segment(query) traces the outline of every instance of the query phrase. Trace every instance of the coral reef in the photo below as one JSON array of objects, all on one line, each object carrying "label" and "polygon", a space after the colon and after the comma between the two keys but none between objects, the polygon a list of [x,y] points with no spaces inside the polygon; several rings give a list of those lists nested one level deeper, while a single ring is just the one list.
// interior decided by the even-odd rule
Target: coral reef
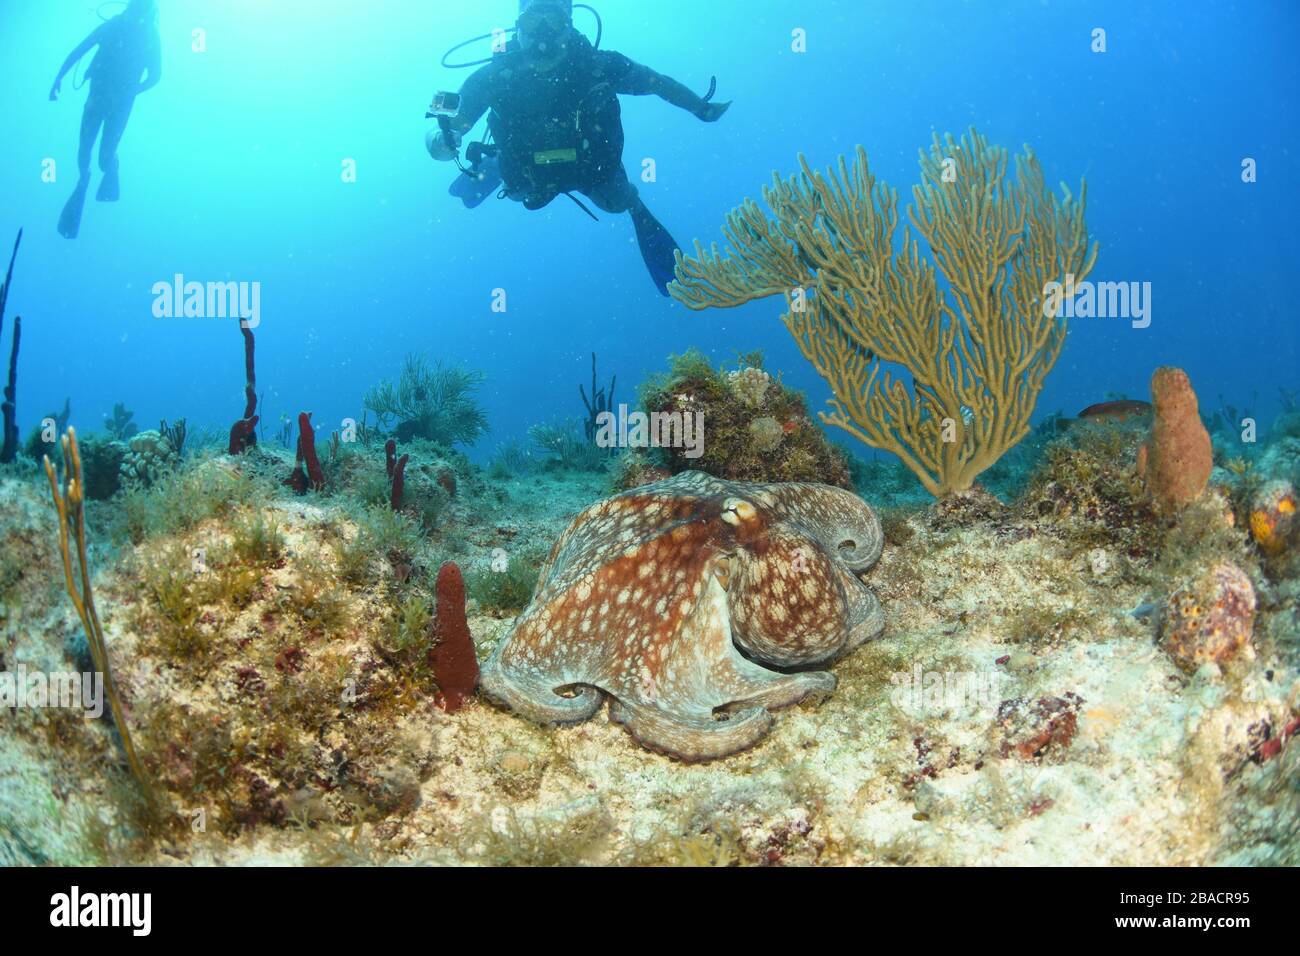
[{"label": "coral reef", "polygon": [[[640,467],[664,467],[669,473],[699,470],[726,480],[751,482],[804,481],[851,487],[847,458],[810,419],[803,394],[772,378],[762,367],[761,353],[743,356],[741,368],[729,372],[714,368],[700,351],[692,351],[671,358],[668,372],[650,378],[640,389],[640,401],[652,421],[701,422],[702,433],[695,448],[680,440],[638,455],[647,461]],[[624,472],[634,467],[624,463]]]},{"label": "coral reef", "polygon": [[1161,644],[1182,669],[1192,671],[1206,662],[1220,664],[1227,662],[1249,643],[1253,631],[1256,608],[1256,594],[1250,579],[1240,568],[1220,562],[1170,595],[1164,609],[1160,634]]},{"label": "coral reef", "polygon": [[836,679],[827,671],[784,674],[761,665],[806,666],[826,662],[879,635],[885,622],[878,600],[853,574],[871,568],[883,547],[879,523],[870,507],[843,489],[807,484],[751,485],[719,481],[701,473],[688,473],[605,501],[579,515],[557,543],[542,571],[537,595],[483,668],[484,694],[536,722],[571,723],[589,719],[609,694],[610,716],[647,747],[689,761],[717,759],[754,745],[770,731],[772,710],[833,689]]},{"label": "coral reef", "polygon": [[1149,436],[1138,453],[1137,470],[1149,492],[1161,508],[1172,509],[1183,507],[1201,496],[1207,487],[1213,468],[1213,451],[1210,437],[1199,415],[1197,397],[1185,372],[1175,367],[1160,367],[1152,374],[1151,387],[1154,418]]},{"label": "coral reef", "polygon": [[[910,230],[897,246],[897,192],[874,177],[860,146],[852,170],[842,158],[838,169],[818,174],[800,156],[801,174],[783,182],[777,175],[762,194],[775,218],[770,220],[752,199],[728,215],[724,231],[731,248],[729,256],[696,242],[694,256],[678,255],[677,277],[669,292],[690,308],[732,307],[777,294],[787,298],[786,326],[833,391],[832,412],[820,417],[872,446],[894,452],[934,496],[969,489],[977,476],[1026,436],[1037,396],[1063,345],[1067,327],[1043,298],[1051,283],[1082,282],[1095,263],[1096,245],[1089,242],[1084,219],[1086,184],[1077,199],[1053,195],[1031,150],[1016,158],[1016,180],[1007,177],[1008,155],[972,129],[960,142],[935,135],[929,154],[920,154],[922,181],[908,214],[913,227],[928,244],[935,264],[925,261]],[[939,285],[936,266],[949,288]]]},{"label": "coral reef", "polygon": [[456,444],[470,445],[488,431],[487,419],[475,399],[475,393],[484,380],[484,373],[438,363],[431,367],[423,356],[414,353],[407,357],[397,384],[384,381],[369,391],[364,398],[365,407],[376,414],[380,429],[391,429],[394,437],[403,443],[420,437],[449,447]]},{"label": "coral reef", "polygon": [[1023,516],[1077,542],[1080,548],[1109,547],[1135,559],[1150,555],[1157,540],[1156,513],[1133,466],[1142,434],[1135,428],[1116,421],[1081,424],[1071,429],[1068,435],[1048,444],[1015,505]]},{"label": "coral reef", "polygon": [[[1142,430],[1133,422],[1071,426],[1033,482],[1044,494],[997,508],[985,497],[933,514],[907,471],[891,460],[864,471],[867,487],[912,487],[883,518],[886,546],[869,580],[889,613],[888,631],[835,663],[836,691],[818,704],[784,710],[760,746],[719,761],[684,766],[628,744],[624,728],[601,720],[552,729],[470,699],[452,716],[435,706],[440,680],[429,657],[437,571],[449,558],[465,569],[467,626],[481,660],[505,643],[527,590],[501,608],[487,606],[474,581],[504,582],[498,558],[525,575],[575,516],[606,492],[600,473],[537,470],[496,481],[430,443],[412,442],[405,512],[391,511],[382,439],[343,444],[327,463],[328,493],[298,500],[279,484],[293,457],[272,444],[235,460],[214,454],[201,442],[155,485],[86,506],[87,535],[96,541],[95,599],[138,750],[165,806],[166,835],[152,843],[110,724],[65,711],[8,710],[0,761],[0,860],[24,863],[269,864],[990,865],[1294,865],[1299,863],[1300,675],[1294,568],[1260,560],[1244,513],[1231,527],[1214,493],[1175,514],[1137,518],[1107,534],[1106,518],[1142,491],[1131,465]],[[46,492],[6,470],[0,489],[0,669],[92,670],[78,618],[56,588],[63,575]],[[1169,592],[1223,560],[1252,575],[1258,597],[1251,645],[1224,667],[1183,672],[1154,640],[1154,617]],[[1217,476],[1247,508],[1256,490],[1291,466],[1276,435],[1254,460],[1254,486],[1226,470]],[[437,524],[421,527],[419,497],[428,491],[444,502]],[[439,468],[452,467],[460,488],[454,500],[435,481]]]},{"label": "coral reef", "polygon": [[[1300,442],[1285,420],[1255,449],[1221,428],[1210,487],[1185,507],[1159,509],[1135,469],[1143,416],[1105,407],[1071,423],[1050,419],[964,492],[931,501],[898,460],[851,461],[855,482],[890,506],[875,524],[845,491],[749,487],[698,476],[668,477],[666,459],[628,453],[618,463],[627,481],[664,481],[605,501],[609,472],[539,464],[517,447],[488,472],[434,441],[411,440],[400,511],[391,507],[399,447],[371,428],[333,438],[318,462],[325,491],[298,499],[282,483],[296,456],[270,439],[236,458],[196,427],[183,458],[174,425],[153,432],[147,480],[121,484],[129,446],[101,433],[66,451],[36,437],[51,465],[40,482],[28,463],[0,471],[0,674],[96,670],[107,656],[123,714],[97,721],[65,708],[7,707],[0,759],[0,864],[946,865],[975,864],[1300,865],[1300,637],[1294,497]],[[687,361],[727,407],[737,449],[781,438],[769,458],[789,447],[784,385],[752,355],[721,372],[700,356]],[[550,708],[536,724],[475,698],[473,672],[482,659],[487,683],[541,674],[516,700],[521,714]],[[782,693],[734,693],[734,668],[821,698],[770,717]],[[889,628],[850,653],[854,601],[876,609],[873,591],[888,611]],[[846,533],[825,527],[810,504],[829,497],[866,523]],[[549,713],[581,717],[606,694],[615,720],[551,727]],[[706,762],[746,733],[751,719],[762,745]],[[561,661],[560,644],[591,651],[592,671]],[[539,669],[504,672],[499,662],[532,649]],[[628,745],[627,730],[688,763]],[[114,726],[131,734],[137,768],[125,759]],[[829,648],[779,640],[830,636]],[[875,633],[881,618],[870,612],[857,631]],[[880,549],[866,589],[858,573]],[[65,512],[51,516],[50,480]],[[151,809],[135,775],[152,786]]]},{"label": "coral reef", "polygon": [[439,570],[435,586],[436,602],[435,618],[430,625],[429,635],[431,646],[427,656],[439,688],[434,701],[448,714],[458,711],[475,691],[479,674],[477,658],[465,611],[466,600],[465,585],[459,568],[454,562],[447,562]]},{"label": "coral reef", "polygon": [[730,390],[743,405],[752,408],[758,408],[764,405],[772,384],[771,376],[759,365],[751,365],[727,373],[726,380]]},{"label": "coral reef", "polygon": [[147,488],[159,481],[166,474],[172,471],[180,460],[179,454],[169,439],[157,431],[147,430],[135,434],[129,441],[119,469],[121,486],[131,489]]}]

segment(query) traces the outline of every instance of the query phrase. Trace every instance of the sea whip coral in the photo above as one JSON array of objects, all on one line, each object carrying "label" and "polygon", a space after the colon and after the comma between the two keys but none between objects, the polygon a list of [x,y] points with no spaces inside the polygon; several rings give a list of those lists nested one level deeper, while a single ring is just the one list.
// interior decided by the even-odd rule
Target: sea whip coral
[{"label": "sea whip coral", "polygon": [[[1029,149],[1015,158],[1015,178],[1008,175],[1009,155],[973,130],[960,140],[935,137],[929,153],[921,153],[921,180],[908,213],[914,230],[896,243],[898,193],[875,177],[860,147],[852,166],[842,158],[837,169],[816,173],[801,156],[801,174],[763,190],[772,220],[751,199],[728,215],[724,229],[731,253],[696,242],[693,255],[679,254],[671,295],[690,308],[733,307],[767,296],[784,295],[789,307],[783,320],[802,352],[832,388],[831,412],[820,417],[874,447],[894,452],[934,496],[971,489],[976,477],[1025,436],[1037,397],[1065,342],[1066,323],[1045,307],[1043,290],[1049,282],[1083,281],[1094,265],[1097,247],[1089,241],[1084,218],[1085,194],[1056,196],[1045,185],[1041,167]],[[921,240],[929,246],[933,264],[921,256]]]},{"label": "sea whip coral", "polygon": [[231,426],[228,452],[232,455],[241,454],[257,444],[256,427],[260,419],[256,412],[257,401],[254,356],[254,338],[251,328],[241,322],[241,331],[244,341],[246,380],[246,404],[243,418]]},{"label": "sea whip coral", "polygon": [[454,562],[446,562],[439,570],[436,585],[436,612],[428,634],[433,644],[427,656],[439,688],[434,702],[448,714],[457,711],[474,692],[479,674],[477,658],[466,615],[466,594],[462,573]]}]

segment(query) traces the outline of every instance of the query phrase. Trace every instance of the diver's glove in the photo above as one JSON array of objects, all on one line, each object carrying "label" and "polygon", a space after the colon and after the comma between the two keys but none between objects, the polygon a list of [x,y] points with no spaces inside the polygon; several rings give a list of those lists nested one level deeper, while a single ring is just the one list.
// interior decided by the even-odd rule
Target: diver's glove
[{"label": "diver's glove", "polygon": [[435,127],[426,133],[426,148],[432,158],[438,161],[450,161],[458,157],[462,140],[461,136],[453,132],[450,134],[450,138],[440,129]]},{"label": "diver's glove", "polygon": [[695,115],[705,122],[716,122],[725,114],[731,105],[731,101],[721,103],[715,102],[705,102],[700,108],[695,111]]}]

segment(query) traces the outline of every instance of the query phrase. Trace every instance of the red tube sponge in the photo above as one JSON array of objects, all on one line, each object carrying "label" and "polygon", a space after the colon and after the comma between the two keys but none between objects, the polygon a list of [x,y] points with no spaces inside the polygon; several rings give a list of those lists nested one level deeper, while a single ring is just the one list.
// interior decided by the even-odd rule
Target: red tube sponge
[{"label": "red tube sponge", "polygon": [[390,503],[393,511],[400,511],[404,490],[404,472],[410,458],[409,454],[404,454],[397,460],[392,472],[392,482]]},{"label": "red tube sponge", "polygon": [[316,453],[314,429],[310,419],[310,413],[302,412],[299,416],[299,433],[295,469],[287,483],[299,494],[305,494],[309,488],[319,491],[324,488],[324,476]]},{"label": "red tube sponge", "polygon": [[255,345],[252,329],[241,323],[241,331],[244,341],[246,380],[245,396],[246,400],[244,415],[242,419],[234,423],[230,432],[228,451],[231,455],[241,454],[257,444],[256,427],[260,419],[256,412],[257,400],[255,374]]},{"label": "red tube sponge", "polygon": [[434,703],[449,714],[457,711],[474,692],[477,685],[479,673],[477,658],[466,615],[466,592],[461,571],[454,562],[446,562],[439,570],[436,585],[436,616],[430,627],[430,637],[433,643],[427,656],[439,688]]}]

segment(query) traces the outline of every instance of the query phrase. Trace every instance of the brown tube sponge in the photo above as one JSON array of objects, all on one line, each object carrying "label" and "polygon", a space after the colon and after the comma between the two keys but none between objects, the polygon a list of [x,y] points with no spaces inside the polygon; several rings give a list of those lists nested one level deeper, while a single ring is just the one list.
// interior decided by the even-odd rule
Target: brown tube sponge
[{"label": "brown tube sponge", "polygon": [[1161,508],[1174,509],[1182,507],[1200,497],[1207,487],[1213,466],[1211,439],[1199,416],[1197,397],[1185,372],[1178,367],[1159,367],[1153,374],[1151,384],[1154,419],[1149,436],[1139,451],[1137,466],[1148,490]]}]

